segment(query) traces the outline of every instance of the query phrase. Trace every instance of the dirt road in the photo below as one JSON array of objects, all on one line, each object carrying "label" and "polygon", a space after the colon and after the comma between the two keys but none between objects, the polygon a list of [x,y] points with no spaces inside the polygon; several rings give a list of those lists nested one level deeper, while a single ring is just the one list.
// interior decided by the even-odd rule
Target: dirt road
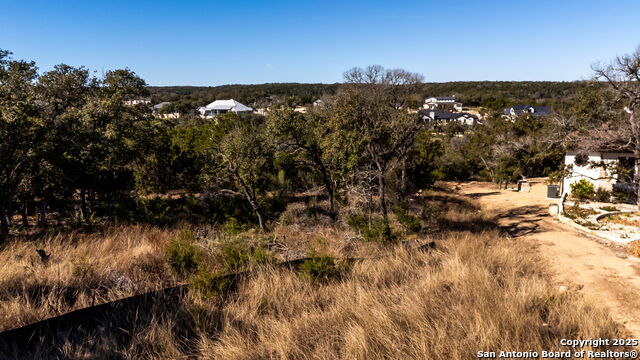
[{"label": "dirt road", "polygon": [[626,326],[629,332],[636,338],[640,337],[640,262],[627,256],[623,251],[604,245],[589,235],[583,233],[548,216],[548,205],[554,201],[546,199],[546,185],[541,182],[533,185],[531,193],[519,193],[512,190],[498,190],[495,185],[487,183],[471,183],[461,184],[461,192],[478,200],[485,210],[495,212],[499,225],[513,236],[532,240],[539,244],[541,253],[547,258],[555,273],[560,284],[577,286],[585,296],[608,308],[615,319]]}]

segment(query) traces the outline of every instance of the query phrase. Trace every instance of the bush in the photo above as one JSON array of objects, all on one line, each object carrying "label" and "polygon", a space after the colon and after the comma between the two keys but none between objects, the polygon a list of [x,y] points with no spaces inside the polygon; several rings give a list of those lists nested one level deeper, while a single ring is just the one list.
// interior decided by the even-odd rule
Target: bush
[{"label": "bush", "polygon": [[620,209],[614,206],[604,206],[600,207],[600,209],[605,211],[610,212],[620,211]]},{"label": "bush", "polygon": [[409,209],[407,203],[403,201],[398,204],[395,208],[394,212],[398,221],[406,228],[406,230],[412,233],[419,233],[422,228],[421,220],[417,216],[409,215]]},{"label": "bush", "polygon": [[262,200],[260,205],[266,218],[269,219],[274,219],[279,217],[281,213],[285,211],[287,206],[287,200],[281,197],[268,197]]},{"label": "bush", "polygon": [[248,202],[244,199],[238,196],[206,196],[203,200],[205,210],[203,215],[213,223],[223,223],[229,219],[232,218],[236,219],[239,223],[248,224],[255,221],[255,215]]},{"label": "bush", "polygon": [[229,217],[225,223],[224,226],[225,233],[229,235],[234,235],[238,234],[247,230],[247,225],[242,223],[239,221],[234,217]]},{"label": "bush", "polygon": [[384,243],[390,243],[396,241],[399,237],[393,233],[389,223],[382,218],[373,218],[370,223],[365,215],[352,215],[347,218],[347,224],[354,230],[361,234],[365,241],[378,241]]},{"label": "bush", "polygon": [[576,224],[580,225],[592,230],[596,230],[600,229],[600,225],[599,225],[596,223],[590,221],[586,221],[578,219],[577,219],[575,220],[574,220]]},{"label": "bush", "polygon": [[142,221],[158,225],[163,225],[169,223],[172,215],[171,207],[168,201],[157,196],[156,198],[143,198],[137,199],[138,218]]},{"label": "bush", "polygon": [[590,209],[581,208],[579,203],[576,203],[572,206],[564,206],[564,215],[569,218],[573,220],[580,219],[586,219],[588,216],[597,214],[596,210]]},{"label": "bush", "polygon": [[183,230],[178,235],[171,239],[166,251],[166,259],[174,270],[178,273],[183,275],[194,272],[198,267],[201,257],[201,253],[194,243],[194,235],[192,231],[188,230]]},{"label": "bush", "polygon": [[611,191],[606,190],[601,188],[598,188],[595,193],[593,197],[594,200],[600,202],[610,202],[611,200],[612,195]]},{"label": "bush", "polygon": [[342,274],[341,269],[336,264],[333,258],[327,255],[317,256],[319,255],[314,255],[309,259],[305,260],[299,267],[299,273],[315,281],[326,282],[340,278]]},{"label": "bush", "polygon": [[308,228],[316,226],[330,226],[334,223],[330,213],[320,206],[308,205],[301,202],[289,204],[284,212],[280,216],[279,220],[281,225],[297,225],[304,228]]},{"label": "bush", "polygon": [[229,290],[234,284],[233,279],[229,276],[225,276],[219,273],[210,271],[205,268],[201,268],[200,271],[189,279],[189,289],[205,297],[214,297],[222,294]]},{"label": "bush", "polygon": [[585,179],[580,179],[579,181],[574,183],[570,184],[572,198],[573,197],[580,200],[588,200],[593,198],[596,192],[594,184],[589,181]]},{"label": "bush", "polygon": [[220,247],[220,254],[225,264],[225,270],[233,272],[238,271],[250,265],[256,265],[272,263],[274,262],[274,256],[268,251],[258,247],[250,247],[238,240],[223,242]]}]

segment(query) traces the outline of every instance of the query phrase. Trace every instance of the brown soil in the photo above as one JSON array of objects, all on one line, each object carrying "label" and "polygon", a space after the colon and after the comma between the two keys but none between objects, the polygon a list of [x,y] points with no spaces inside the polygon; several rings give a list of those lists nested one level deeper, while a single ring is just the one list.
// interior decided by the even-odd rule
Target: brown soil
[{"label": "brown soil", "polygon": [[549,262],[556,275],[559,285],[564,285],[571,289],[578,289],[587,297],[608,308],[615,319],[626,326],[631,336],[640,337],[640,264],[635,258],[629,257],[625,250],[604,244],[593,237],[559,222],[548,215],[548,205],[556,201],[546,198],[546,185],[541,181],[534,184],[530,193],[519,193],[513,190],[498,190],[494,184],[486,183],[467,183],[459,184],[462,193],[477,199],[486,211],[494,212],[499,225],[513,237],[538,244],[540,251]]}]

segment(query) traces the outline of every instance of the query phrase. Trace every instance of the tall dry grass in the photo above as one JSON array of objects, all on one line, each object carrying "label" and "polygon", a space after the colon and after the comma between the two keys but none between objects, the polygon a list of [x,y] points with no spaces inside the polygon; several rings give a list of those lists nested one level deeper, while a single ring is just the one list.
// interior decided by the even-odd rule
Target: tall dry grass
[{"label": "tall dry grass", "polygon": [[[184,359],[189,358],[220,359],[476,359],[476,351],[523,350],[564,350],[559,344],[560,338],[616,338],[624,335],[624,329],[610,319],[606,311],[585,301],[573,290],[561,292],[532,243],[507,238],[497,230],[490,214],[482,213],[470,199],[439,193],[426,195],[434,214],[426,223],[437,232],[413,240],[427,241],[426,237],[436,238],[436,250],[420,251],[404,243],[389,245],[360,242],[352,231],[315,221],[310,225],[282,222],[269,234],[248,233],[241,236],[267,246],[281,248],[282,258],[315,250],[337,256],[357,256],[369,258],[345,266],[341,279],[327,282],[316,281],[293,270],[268,266],[258,267],[231,292],[216,297],[205,297],[193,292],[176,305],[159,303],[143,314],[130,314],[142,319],[127,329],[97,329],[89,334],[70,331],[60,335],[56,344],[35,344],[23,357],[30,358]],[[134,226],[116,228],[103,234],[74,234],[53,236],[37,243],[14,242],[0,251],[0,328],[13,327],[74,309],[136,293],[179,280],[170,271],[163,257],[166,246],[175,231]],[[34,247],[44,247],[53,254],[49,264],[39,264]],[[215,249],[215,242],[207,242],[202,249]],[[428,206],[417,199],[413,207]],[[127,335],[125,340],[119,336],[123,330]]]},{"label": "tall dry grass", "polygon": [[[43,319],[139,293],[164,287],[176,281],[163,258],[165,245],[172,235],[171,231],[145,226],[123,226],[89,234],[77,232],[49,235],[37,241],[19,238],[6,245],[0,252],[0,331],[17,327]],[[35,249],[43,249],[51,256],[45,263],[36,252]]]},{"label": "tall dry grass", "polygon": [[560,338],[610,338],[621,335],[622,329],[603,311],[586,302],[573,292],[560,292],[550,279],[545,266],[530,244],[505,239],[493,232],[478,234],[464,233],[452,234],[438,243],[441,249],[434,253],[416,252],[399,247],[390,250],[388,258],[358,262],[344,280],[324,285],[311,282],[291,272],[274,270],[259,273],[240,287],[236,297],[222,308],[223,329],[215,338],[204,337],[197,352],[207,359],[246,359],[269,358],[296,359],[475,359],[477,351],[564,349],[559,344]]}]

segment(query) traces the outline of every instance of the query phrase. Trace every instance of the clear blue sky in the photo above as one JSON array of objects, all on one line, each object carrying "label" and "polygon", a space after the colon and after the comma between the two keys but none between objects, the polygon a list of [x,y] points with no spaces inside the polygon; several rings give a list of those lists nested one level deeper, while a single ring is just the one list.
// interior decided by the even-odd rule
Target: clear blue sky
[{"label": "clear blue sky", "polygon": [[640,0],[448,1],[307,1],[303,0],[241,1],[124,1],[72,0],[42,1],[0,0],[0,48],[12,51],[15,58],[35,60],[43,72],[59,62],[99,71],[127,67],[139,74],[151,85],[215,85],[235,83],[294,82],[339,82],[343,71],[351,67],[378,64],[388,67],[399,67],[424,74],[427,81],[488,80],[577,80],[590,78],[590,64],[632,51],[640,44]]}]

